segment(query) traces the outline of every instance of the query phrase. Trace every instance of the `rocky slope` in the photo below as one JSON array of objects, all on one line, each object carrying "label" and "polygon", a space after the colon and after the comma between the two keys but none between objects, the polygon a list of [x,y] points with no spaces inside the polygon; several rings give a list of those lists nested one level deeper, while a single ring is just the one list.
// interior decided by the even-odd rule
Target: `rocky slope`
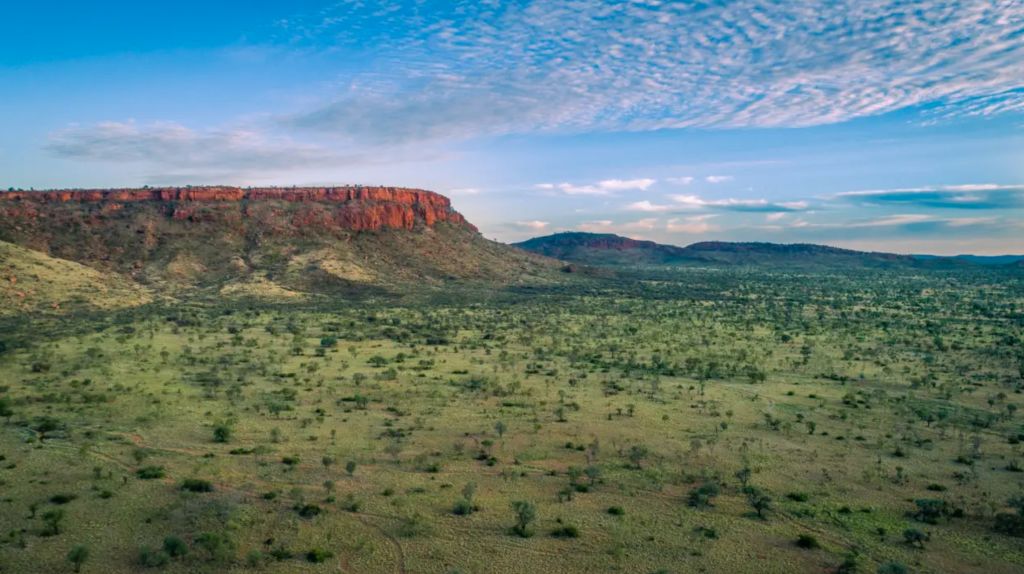
[{"label": "rocky slope", "polygon": [[374,289],[399,290],[410,284],[430,285],[452,280],[514,282],[555,272],[557,264],[484,239],[442,195],[425,190],[387,187],[247,188],[205,187],[84,190],[17,191],[0,193],[0,240],[109,273],[118,273],[159,292],[175,294],[184,289],[203,289],[229,295],[284,297]]}]

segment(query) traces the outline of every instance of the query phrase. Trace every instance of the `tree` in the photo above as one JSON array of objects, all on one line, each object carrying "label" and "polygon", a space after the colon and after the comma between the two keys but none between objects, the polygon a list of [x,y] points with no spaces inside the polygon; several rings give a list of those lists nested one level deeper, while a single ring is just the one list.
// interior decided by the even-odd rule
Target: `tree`
[{"label": "tree", "polygon": [[642,461],[649,455],[649,451],[645,445],[632,445],[627,454],[630,461],[636,469],[640,469]]},{"label": "tree", "polygon": [[472,514],[476,509],[474,502],[474,498],[476,490],[476,484],[472,482],[468,482],[462,489],[462,499],[457,501],[453,509],[453,514],[461,516]]},{"label": "tree", "polygon": [[214,442],[221,443],[225,443],[229,442],[233,433],[233,430],[229,424],[225,422],[217,424],[214,428],[213,434],[214,436]]},{"label": "tree", "polygon": [[918,529],[910,528],[903,531],[904,541],[908,544],[920,548],[924,548],[924,543],[930,539],[930,535]]},{"label": "tree", "polygon": [[494,428],[499,437],[502,438],[507,428],[504,422],[499,420],[495,424]]},{"label": "tree", "polygon": [[755,486],[746,486],[743,490],[749,504],[756,513],[759,518],[764,518],[764,512],[771,509],[772,498],[760,488]]},{"label": "tree", "polygon": [[186,556],[189,552],[189,548],[186,542],[180,538],[174,535],[165,537],[163,544],[163,551],[172,558],[178,558]]},{"label": "tree", "polygon": [[345,469],[350,478],[354,473],[357,467],[357,462],[350,460],[346,462]]},{"label": "tree", "polygon": [[995,517],[995,530],[1004,534],[1017,537],[1024,537],[1024,496],[1018,496],[1009,499],[1007,504],[1016,511],[1013,513],[1000,512]]},{"label": "tree", "polygon": [[689,506],[697,508],[703,508],[713,506],[713,498],[718,496],[720,491],[719,486],[713,482],[706,482],[700,486],[691,490],[688,496],[688,502]]},{"label": "tree", "polygon": [[0,398],[0,417],[3,417],[9,420],[13,416],[14,412],[13,408],[12,408],[10,399],[5,396]]},{"label": "tree", "polygon": [[908,570],[905,566],[897,562],[889,562],[880,566],[877,570],[877,574],[907,574]]},{"label": "tree", "polygon": [[41,534],[43,536],[55,536],[61,533],[61,523],[64,517],[64,511],[60,509],[54,509],[46,512],[42,515],[45,526]]},{"label": "tree", "polygon": [[512,529],[513,533],[525,538],[531,536],[529,529],[529,525],[536,519],[536,508],[530,501],[513,501],[511,506],[516,516],[516,524]]},{"label": "tree", "polygon": [[83,545],[77,545],[71,549],[67,555],[67,560],[72,563],[75,573],[80,572],[82,565],[86,562],[89,557],[89,548]]}]

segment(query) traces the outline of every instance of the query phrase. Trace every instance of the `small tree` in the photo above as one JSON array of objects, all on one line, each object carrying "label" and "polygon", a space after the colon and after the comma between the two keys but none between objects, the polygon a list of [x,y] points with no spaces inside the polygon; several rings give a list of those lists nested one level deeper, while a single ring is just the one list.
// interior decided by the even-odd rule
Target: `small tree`
[{"label": "small tree", "polygon": [[511,506],[516,516],[516,523],[512,530],[515,534],[524,538],[532,535],[529,530],[529,526],[536,518],[536,508],[530,501],[513,501]]},{"label": "small tree", "polygon": [[903,531],[904,541],[908,544],[920,548],[924,548],[924,543],[930,539],[930,535],[918,529],[910,528]]},{"label": "small tree", "polygon": [[357,462],[350,460],[346,462],[345,469],[350,478],[354,473],[357,467]]},{"label": "small tree", "polygon": [[214,428],[213,434],[214,442],[221,443],[225,443],[229,442],[233,434],[233,430],[229,424],[225,422],[217,424]]},{"label": "small tree", "polygon": [[43,536],[55,536],[61,533],[61,523],[64,517],[64,511],[61,509],[54,509],[46,512],[42,515],[45,526],[41,534]]},{"label": "small tree", "polygon": [[713,499],[719,495],[720,490],[718,485],[713,482],[706,482],[700,486],[691,490],[688,496],[688,505],[695,508],[703,508],[713,506]]},{"label": "small tree", "polygon": [[753,509],[759,518],[764,518],[764,512],[771,509],[772,498],[760,488],[755,486],[749,486],[743,489],[749,504]]},{"label": "small tree", "polygon": [[474,502],[474,498],[476,490],[476,483],[470,482],[463,487],[462,492],[463,498],[456,503],[453,509],[453,514],[462,516],[472,514],[476,509]]},{"label": "small tree", "polygon": [[649,451],[645,445],[632,445],[627,454],[628,458],[636,469],[641,469],[641,463],[649,456]]},{"label": "small tree", "polygon": [[507,428],[504,422],[499,420],[495,423],[494,428],[499,437],[502,438],[507,429]]},{"label": "small tree", "polygon": [[163,551],[172,558],[180,558],[186,556],[189,552],[189,548],[186,542],[180,538],[174,535],[165,537],[163,544]]},{"label": "small tree", "polygon": [[67,555],[67,560],[72,563],[75,573],[80,572],[82,565],[86,562],[89,557],[89,548],[83,545],[77,545],[71,549]]}]

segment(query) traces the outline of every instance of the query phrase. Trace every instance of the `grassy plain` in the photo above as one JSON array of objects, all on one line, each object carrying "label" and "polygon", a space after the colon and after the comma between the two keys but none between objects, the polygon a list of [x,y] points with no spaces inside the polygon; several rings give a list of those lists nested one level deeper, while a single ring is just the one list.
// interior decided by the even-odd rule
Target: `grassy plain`
[{"label": "grassy plain", "polygon": [[[0,327],[0,570],[7,572],[71,572],[71,549],[86,547],[82,572],[859,572],[1019,572],[1024,570],[1024,545],[1009,500],[1024,494],[1024,415],[1018,412],[1024,380],[1024,282],[992,271],[791,273],[692,268],[603,279],[574,278],[566,284],[396,299],[197,301],[77,315],[8,317]],[[513,501],[528,501],[536,517],[517,535]]]}]

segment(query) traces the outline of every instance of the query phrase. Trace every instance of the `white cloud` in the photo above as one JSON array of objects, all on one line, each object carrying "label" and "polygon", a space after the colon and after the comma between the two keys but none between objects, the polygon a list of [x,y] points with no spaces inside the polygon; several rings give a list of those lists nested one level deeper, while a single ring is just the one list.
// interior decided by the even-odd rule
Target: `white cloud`
[{"label": "white cloud", "polygon": [[[159,183],[195,179],[237,179],[314,168],[328,168],[394,163],[431,157],[432,152],[393,150],[382,152],[369,150],[342,152],[327,147],[299,142],[253,129],[232,128],[196,130],[174,122],[139,123],[110,121],[84,125],[74,124],[50,134],[45,149],[54,155],[65,158],[144,166],[151,172],[150,179]],[[161,172],[175,172],[167,176]]]},{"label": "white cloud", "polygon": [[456,188],[448,191],[448,195],[459,196],[466,196],[479,195],[482,191],[478,188]]},{"label": "white cloud", "polygon": [[809,207],[809,203],[805,201],[800,201],[773,203],[763,199],[747,199],[729,198],[712,200],[691,194],[676,194],[669,197],[682,208],[691,209],[709,208],[736,211],[763,212],[777,212],[804,211]]},{"label": "white cloud", "polygon": [[671,177],[666,179],[669,183],[677,185],[690,185],[696,179],[691,176],[683,176],[681,177]]},{"label": "white cloud", "polygon": [[656,179],[645,178],[640,179],[623,180],[617,179],[602,180],[597,184],[599,188],[610,191],[641,190],[646,190],[656,182]]},{"label": "white cloud", "polygon": [[717,216],[713,214],[706,214],[704,215],[670,219],[667,223],[666,230],[673,233],[698,234],[702,234],[717,231],[719,228],[708,221]]},{"label": "white cloud", "polygon": [[363,142],[389,142],[537,131],[638,130],[690,127],[795,127],[829,124],[911,108],[930,109],[924,120],[942,122],[948,118],[1024,112],[1024,43],[1019,40],[1024,4],[1018,0],[809,0],[739,0],[715,3],[638,0],[627,2],[537,0],[514,3],[439,3],[427,11],[419,1],[370,2],[342,0],[308,18],[289,18],[291,39],[355,58],[373,46],[374,71],[356,75],[317,110],[290,119],[292,124],[349,136]]},{"label": "white cloud", "polygon": [[656,180],[647,178],[626,180],[616,179],[601,180],[595,184],[579,185],[566,182],[557,184],[543,183],[535,185],[536,189],[547,190],[556,190],[568,195],[610,195],[617,192],[633,190],[642,191],[646,190],[654,184]]},{"label": "white cloud", "polygon": [[527,221],[518,221],[514,224],[518,227],[526,229],[537,230],[541,230],[546,229],[551,224],[547,221],[533,220]]},{"label": "white cloud", "polygon": [[765,219],[769,222],[773,222],[778,221],[784,218],[788,214],[784,212],[777,212],[775,213],[770,213],[766,214]]},{"label": "white cloud", "polygon": [[646,218],[634,221],[618,223],[611,220],[599,220],[583,222],[577,226],[577,230],[596,233],[612,233],[636,236],[637,232],[646,232],[655,230],[658,225],[658,218]]},{"label": "white cloud", "polygon": [[644,200],[628,204],[625,209],[629,211],[658,212],[669,211],[675,209],[679,208],[671,205],[664,205],[654,204],[647,200]]},{"label": "white cloud", "polygon": [[723,175],[708,175],[705,179],[708,183],[715,184],[727,182],[733,180],[733,176]]}]

